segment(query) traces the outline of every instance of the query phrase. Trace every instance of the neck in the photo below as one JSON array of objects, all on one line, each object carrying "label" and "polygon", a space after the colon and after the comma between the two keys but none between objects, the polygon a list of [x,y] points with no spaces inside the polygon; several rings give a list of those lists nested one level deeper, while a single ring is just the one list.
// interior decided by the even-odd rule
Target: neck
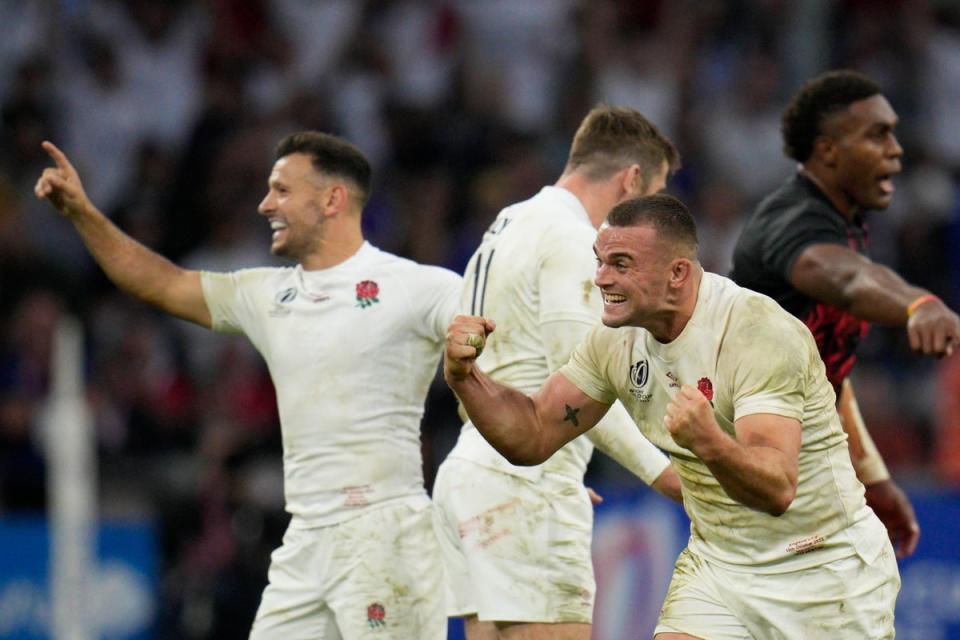
[{"label": "neck", "polygon": [[317,248],[307,256],[299,261],[304,270],[317,270],[330,268],[342,263],[357,253],[363,244],[364,240],[359,224],[341,228],[334,227],[327,229]]},{"label": "neck", "polygon": [[808,163],[799,165],[799,173],[809,180],[824,194],[838,212],[851,221],[860,209],[847,198],[842,189],[834,183],[829,172],[817,165]]},{"label": "neck", "polygon": [[554,185],[557,187],[565,189],[577,197],[585,209],[592,224],[595,228],[599,228],[609,212],[622,196],[619,186],[614,180],[602,181],[590,181],[582,174],[576,171],[571,171],[563,174]]},{"label": "neck", "polygon": [[698,264],[689,281],[672,299],[668,298],[665,308],[660,314],[644,326],[657,341],[663,344],[669,343],[679,337],[691,319],[696,307],[701,282],[704,271]]}]

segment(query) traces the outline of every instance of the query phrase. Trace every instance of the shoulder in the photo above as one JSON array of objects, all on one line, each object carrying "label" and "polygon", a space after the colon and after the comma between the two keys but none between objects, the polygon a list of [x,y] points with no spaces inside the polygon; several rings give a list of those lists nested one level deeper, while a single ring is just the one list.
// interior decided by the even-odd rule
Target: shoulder
[{"label": "shoulder", "polygon": [[211,281],[230,281],[239,286],[256,286],[262,284],[268,285],[285,281],[292,277],[294,272],[294,267],[258,267],[256,268],[249,268],[226,272],[201,271],[201,279]]},{"label": "shoulder", "polygon": [[728,279],[723,278],[726,287],[731,289],[726,293],[731,297],[730,310],[730,331],[748,338],[760,349],[775,345],[777,349],[787,349],[805,339],[809,334],[809,329],[799,320],[787,311],[775,300],[765,295],[740,286]]},{"label": "shoulder", "polygon": [[444,267],[422,264],[410,259],[398,256],[375,248],[375,252],[369,258],[374,271],[382,277],[396,279],[413,289],[434,288],[459,287],[462,282],[462,277],[453,271]]},{"label": "shoulder", "polygon": [[845,226],[844,219],[823,196],[818,194],[809,182],[798,176],[793,176],[778,189],[764,199],[758,206],[749,226],[766,228],[770,231],[795,232],[805,227],[823,227],[824,225],[842,230]]}]

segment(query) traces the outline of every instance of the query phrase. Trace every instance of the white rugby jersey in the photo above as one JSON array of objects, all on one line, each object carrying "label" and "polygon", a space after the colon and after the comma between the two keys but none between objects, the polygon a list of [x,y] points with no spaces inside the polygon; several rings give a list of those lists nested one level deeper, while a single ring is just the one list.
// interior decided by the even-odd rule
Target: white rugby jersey
[{"label": "white rugby jersey", "polygon": [[[492,318],[497,324],[477,362],[482,370],[496,380],[529,394],[537,391],[550,374],[566,362],[572,350],[600,319],[603,301],[593,282],[596,266],[593,248],[596,232],[580,200],[568,190],[548,185],[531,199],[503,209],[483,237],[466,270],[460,312]],[[595,444],[649,484],[669,465],[668,459],[642,435],[621,406],[615,405],[604,419],[585,436],[572,441],[541,465],[533,467],[513,466],[489,444],[469,421],[465,424],[450,457],[465,459],[490,468],[536,481],[545,470],[582,479]]]},{"label": "white rugby jersey", "polygon": [[[835,396],[810,331],[772,299],[740,287],[725,277],[704,273],[694,313],[681,335],[668,344],[659,343],[643,328],[597,326],[575,352],[560,373],[593,399],[608,404],[619,398],[649,439],[669,452],[682,484],[685,508],[691,520],[690,549],[721,564],[758,571],[784,571],[816,565],[858,552],[869,561],[880,551],[886,539],[885,531],[865,502],[863,485],[856,479],[835,405]],[[683,383],[695,385],[711,400],[717,422],[725,432],[735,437],[734,420],[746,415],[766,413],[798,419],[802,425],[802,444],[799,456],[799,482],[795,500],[779,518],[747,507],[729,497],[704,463],[674,442],[663,423],[667,403]]]},{"label": "white rugby jersey", "polygon": [[245,333],[266,360],[276,389],[284,453],[284,486],[286,506],[299,526],[316,526],[346,520],[369,506],[412,496],[428,500],[423,485],[420,432],[425,397],[438,366],[447,329],[457,310],[463,279],[449,270],[408,261],[364,243],[360,250],[344,262],[328,269],[308,271],[301,267],[248,269],[229,273],[202,272],[202,286],[216,331]]}]

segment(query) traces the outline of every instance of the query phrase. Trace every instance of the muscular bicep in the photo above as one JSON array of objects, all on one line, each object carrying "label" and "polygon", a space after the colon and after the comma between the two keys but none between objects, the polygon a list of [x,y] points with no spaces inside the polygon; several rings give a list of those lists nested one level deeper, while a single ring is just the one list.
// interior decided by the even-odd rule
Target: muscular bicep
[{"label": "muscular bicep", "polygon": [[795,479],[797,473],[802,436],[802,430],[800,421],[796,419],[769,413],[758,413],[739,417],[735,423],[736,438],[738,443],[745,447],[761,447],[778,450],[782,455],[784,463]]},{"label": "muscular bicep", "polygon": [[837,244],[819,243],[810,245],[803,250],[794,262],[789,272],[789,281],[797,290],[814,299],[842,308],[847,308],[852,304],[851,293],[851,284],[861,271],[873,264],[868,258],[847,247]]},{"label": "muscular bicep", "polygon": [[611,406],[593,399],[582,391],[562,374],[556,371],[547,380],[538,392],[532,398],[541,430],[541,445],[547,455],[551,455],[567,443],[592,428],[606,413]]}]

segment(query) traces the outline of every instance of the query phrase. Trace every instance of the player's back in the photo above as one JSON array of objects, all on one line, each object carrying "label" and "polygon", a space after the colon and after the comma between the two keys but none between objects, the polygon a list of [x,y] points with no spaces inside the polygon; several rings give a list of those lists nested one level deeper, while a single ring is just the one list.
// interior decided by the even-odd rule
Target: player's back
[{"label": "player's back", "polygon": [[[462,312],[494,319],[498,327],[489,337],[477,364],[492,378],[527,393],[536,392],[550,374],[566,362],[570,352],[589,328],[599,321],[601,302],[593,280],[595,260],[592,251],[595,231],[582,204],[570,191],[549,185],[532,198],[502,210],[485,234],[480,245],[469,262],[465,273],[461,307]],[[468,421],[450,455],[513,474],[536,479],[545,467],[514,467],[494,450]],[[594,448],[587,438],[577,438],[544,464],[552,470],[581,477]]]},{"label": "player's back", "polygon": [[[547,323],[572,320],[591,324],[598,319],[599,299],[591,278],[584,275],[584,256],[589,256],[595,232],[577,198],[567,190],[548,186],[533,198],[503,209],[488,230],[467,266],[461,308],[464,312],[494,319],[498,328],[488,339],[486,347],[478,362],[483,370],[494,378],[528,393],[538,390],[550,373],[567,359],[563,353],[561,362],[553,362],[558,348],[546,342],[542,328]],[[558,281],[577,293],[574,298],[554,290]],[[570,253],[571,246],[580,248],[578,253]]]}]

